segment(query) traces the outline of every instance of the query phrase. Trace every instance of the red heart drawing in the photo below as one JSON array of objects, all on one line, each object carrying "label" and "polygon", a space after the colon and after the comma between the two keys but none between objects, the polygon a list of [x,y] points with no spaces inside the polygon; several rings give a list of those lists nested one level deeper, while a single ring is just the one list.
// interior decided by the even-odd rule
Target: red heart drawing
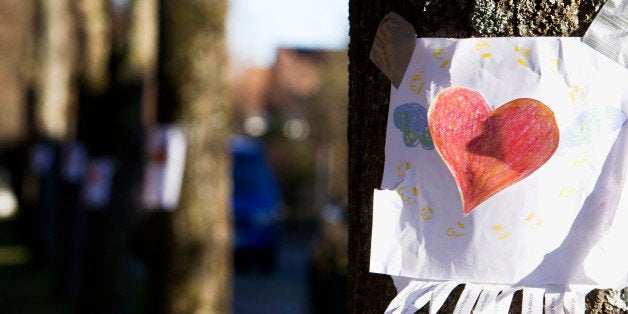
[{"label": "red heart drawing", "polygon": [[428,124],[435,147],[447,165],[457,184],[462,197],[463,212],[465,216],[477,206],[498,192],[530,175],[544,164],[557,150],[559,139],[559,132],[553,112],[541,102],[533,99],[521,98],[510,101],[492,111],[480,93],[463,87],[450,87],[440,92],[428,110]]}]

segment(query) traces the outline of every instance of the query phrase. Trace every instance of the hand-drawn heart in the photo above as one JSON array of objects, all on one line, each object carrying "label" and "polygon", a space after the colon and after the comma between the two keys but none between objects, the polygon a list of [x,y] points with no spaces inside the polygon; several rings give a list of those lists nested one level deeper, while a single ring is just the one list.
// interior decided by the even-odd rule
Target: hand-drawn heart
[{"label": "hand-drawn heart", "polygon": [[436,149],[446,163],[458,186],[462,198],[463,212],[465,216],[477,206],[498,192],[530,175],[544,164],[557,150],[559,139],[559,132],[553,112],[541,102],[533,99],[521,98],[507,102],[493,111],[488,105],[480,93],[463,87],[450,87],[440,92],[428,110],[428,122],[431,135]]}]

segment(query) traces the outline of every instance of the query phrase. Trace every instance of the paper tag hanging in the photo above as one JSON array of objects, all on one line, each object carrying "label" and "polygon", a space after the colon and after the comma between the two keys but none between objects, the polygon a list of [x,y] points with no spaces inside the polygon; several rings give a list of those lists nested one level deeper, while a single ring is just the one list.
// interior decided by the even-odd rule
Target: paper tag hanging
[{"label": "paper tag hanging", "polygon": [[111,158],[103,157],[89,160],[87,168],[86,178],[83,187],[83,200],[89,210],[98,210],[105,209],[109,204],[111,196],[111,191],[115,169],[114,163]]},{"label": "paper tag hanging", "polygon": [[29,152],[30,162],[30,169],[33,174],[37,177],[48,175],[52,169],[54,164],[55,154],[55,150],[54,146],[50,143],[41,141],[41,142],[36,143],[31,147]]},{"label": "paper tag hanging", "polygon": [[76,184],[81,182],[84,178],[87,166],[87,151],[85,146],[79,142],[71,142],[63,146],[62,153],[62,160],[61,171],[64,179],[68,182]]},{"label": "paper tag hanging", "polygon": [[174,126],[164,126],[155,129],[150,132],[147,143],[147,153],[148,157],[146,163],[144,184],[142,198],[145,208],[152,209],[174,210],[178,205],[184,170],[187,142],[184,134],[181,128]]}]

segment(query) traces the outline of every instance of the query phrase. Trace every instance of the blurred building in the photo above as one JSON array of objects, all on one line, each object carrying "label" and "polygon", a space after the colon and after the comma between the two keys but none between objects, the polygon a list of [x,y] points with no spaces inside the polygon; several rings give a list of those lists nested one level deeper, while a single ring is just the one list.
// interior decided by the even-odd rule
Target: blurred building
[{"label": "blurred building", "polygon": [[346,193],[346,132],[348,73],[346,51],[311,50],[290,48],[282,48],[277,51],[276,61],[269,67],[250,67],[242,69],[234,77],[235,103],[235,113],[234,124],[237,133],[260,137],[268,146],[273,164],[281,185],[286,207],[285,213],[286,219],[299,220],[310,220],[316,218],[320,209],[333,201],[343,206]]}]

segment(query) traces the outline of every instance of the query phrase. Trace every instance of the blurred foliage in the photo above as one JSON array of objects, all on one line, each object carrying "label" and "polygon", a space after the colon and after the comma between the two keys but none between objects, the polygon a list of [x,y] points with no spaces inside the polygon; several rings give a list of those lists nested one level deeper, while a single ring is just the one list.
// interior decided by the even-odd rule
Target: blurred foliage
[{"label": "blurred foliage", "polygon": [[0,312],[9,314],[14,313],[44,313],[51,314],[72,313],[73,305],[68,302],[63,302],[54,298],[50,294],[52,281],[54,276],[52,271],[44,269],[31,269],[26,266],[0,266],[0,301]]}]

